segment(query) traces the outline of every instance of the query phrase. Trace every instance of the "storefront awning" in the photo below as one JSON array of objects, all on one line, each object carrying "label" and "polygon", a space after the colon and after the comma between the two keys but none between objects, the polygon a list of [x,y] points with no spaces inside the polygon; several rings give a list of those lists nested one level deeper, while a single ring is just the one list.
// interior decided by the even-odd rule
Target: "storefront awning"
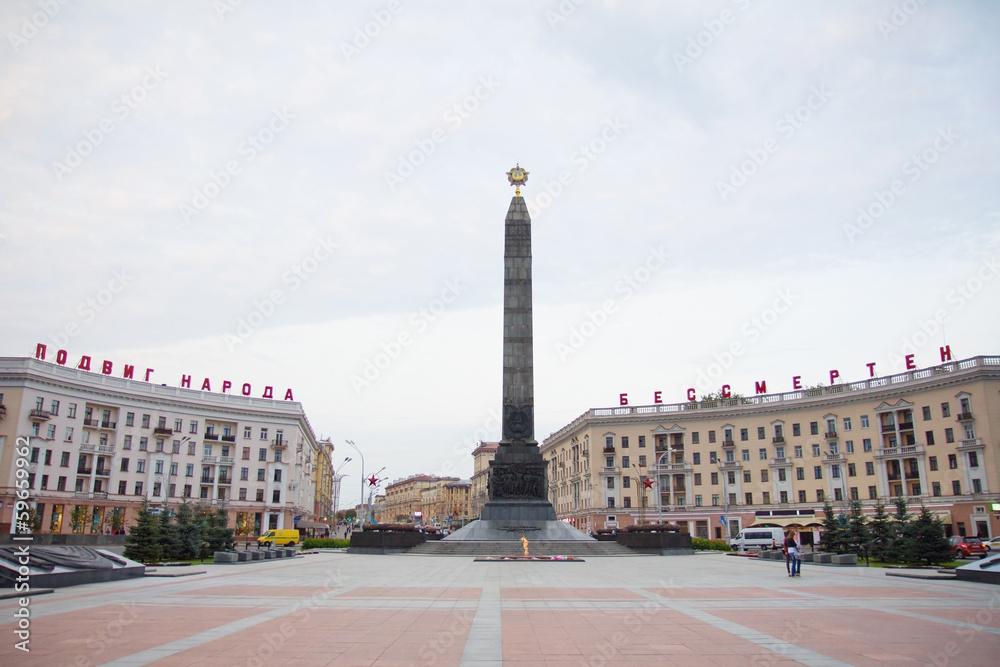
[{"label": "storefront awning", "polygon": [[774,526],[781,527],[822,527],[822,521],[816,517],[802,516],[791,516],[787,517],[756,517],[754,523],[750,527]]},{"label": "storefront awning", "polygon": [[952,524],[952,516],[950,511],[932,511],[933,515],[941,520],[943,524],[948,525]]}]

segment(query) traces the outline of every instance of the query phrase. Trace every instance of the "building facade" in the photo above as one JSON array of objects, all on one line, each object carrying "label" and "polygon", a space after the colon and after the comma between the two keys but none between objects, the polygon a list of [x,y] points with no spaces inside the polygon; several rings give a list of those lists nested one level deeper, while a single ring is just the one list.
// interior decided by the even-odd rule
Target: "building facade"
[{"label": "building facade", "polygon": [[335,523],[333,519],[334,511],[334,473],[332,465],[332,456],[335,448],[329,438],[317,442],[316,460],[313,469],[313,483],[315,490],[314,515],[318,521],[331,525]]},{"label": "building facade", "polygon": [[425,517],[441,513],[443,508],[443,494],[439,488],[450,482],[457,482],[459,478],[449,477],[439,477],[422,473],[392,482],[385,489],[385,515],[388,521],[397,522],[432,523]]},{"label": "building facade", "polygon": [[37,517],[35,533],[108,533],[130,526],[141,503],[148,500],[154,509],[168,511],[187,499],[198,505],[227,508],[237,535],[257,535],[270,528],[292,528],[296,518],[316,520],[317,492],[314,475],[321,449],[300,403],[254,398],[159,385],[102,375],[29,358],[0,358],[0,500],[0,531],[14,532],[13,509],[20,448],[27,454],[29,496]]},{"label": "building facade", "polygon": [[559,517],[586,531],[660,520],[677,522],[692,535],[722,539],[752,525],[792,526],[810,532],[827,500],[841,513],[856,499],[870,512],[879,499],[889,507],[901,495],[914,507],[925,506],[942,519],[949,534],[993,536],[1000,533],[1000,490],[1000,357],[981,356],[881,378],[785,393],[709,401],[591,409],[545,440],[540,449],[548,462],[549,497]]}]

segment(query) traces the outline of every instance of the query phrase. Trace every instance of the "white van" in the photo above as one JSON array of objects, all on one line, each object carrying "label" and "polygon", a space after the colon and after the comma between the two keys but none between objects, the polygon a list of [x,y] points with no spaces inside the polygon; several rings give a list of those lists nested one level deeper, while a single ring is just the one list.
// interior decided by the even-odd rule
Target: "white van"
[{"label": "white van", "polygon": [[730,541],[730,545],[737,551],[782,549],[784,540],[784,530],[779,527],[755,527],[742,529],[736,537]]}]

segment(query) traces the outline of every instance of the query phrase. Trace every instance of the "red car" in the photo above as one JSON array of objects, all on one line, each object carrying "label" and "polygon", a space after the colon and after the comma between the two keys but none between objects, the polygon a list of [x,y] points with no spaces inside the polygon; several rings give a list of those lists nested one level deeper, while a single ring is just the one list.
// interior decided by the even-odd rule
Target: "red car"
[{"label": "red car", "polygon": [[974,555],[984,559],[987,555],[987,549],[981,538],[969,536],[954,536],[950,538],[951,551],[953,555],[959,558],[968,558]]}]

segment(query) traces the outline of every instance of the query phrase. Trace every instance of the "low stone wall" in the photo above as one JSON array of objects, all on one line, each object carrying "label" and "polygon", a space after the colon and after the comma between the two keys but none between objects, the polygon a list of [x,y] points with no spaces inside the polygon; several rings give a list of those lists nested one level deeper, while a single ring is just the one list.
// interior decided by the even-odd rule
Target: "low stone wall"
[{"label": "low stone wall", "polygon": [[402,553],[428,540],[428,534],[412,531],[401,532],[389,531],[363,531],[352,533],[350,543],[347,552],[354,554],[373,554]]},{"label": "low stone wall", "polygon": [[682,532],[649,532],[639,531],[635,532],[621,531],[617,534],[617,543],[638,552],[659,555],[680,555],[693,554],[692,541],[690,534]]},{"label": "low stone wall", "polygon": [[[34,533],[31,544],[43,546],[89,546],[94,547],[117,546],[125,546],[125,535],[74,534],[52,533]],[[5,533],[0,535],[0,546],[4,546],[24,543],[13,541],[14,534]]]},{"label": "low stone wall", "polygon": [[[857,566],[857,554],[814,553],[810,552],[801,554],[801,562],[807,563],[852,566]],[[759,559],[766,560],[785,561],[785,554],[780,551],[762,551],[759,555]]]},{"label": "low stone wall", "polygon": [[280,548],[270,549],[247,551],[217,551],[214,555],[214,563],[230,564],[262,560],[286,558],[290,558],[294,557],[296,553],[296,549]]}]

